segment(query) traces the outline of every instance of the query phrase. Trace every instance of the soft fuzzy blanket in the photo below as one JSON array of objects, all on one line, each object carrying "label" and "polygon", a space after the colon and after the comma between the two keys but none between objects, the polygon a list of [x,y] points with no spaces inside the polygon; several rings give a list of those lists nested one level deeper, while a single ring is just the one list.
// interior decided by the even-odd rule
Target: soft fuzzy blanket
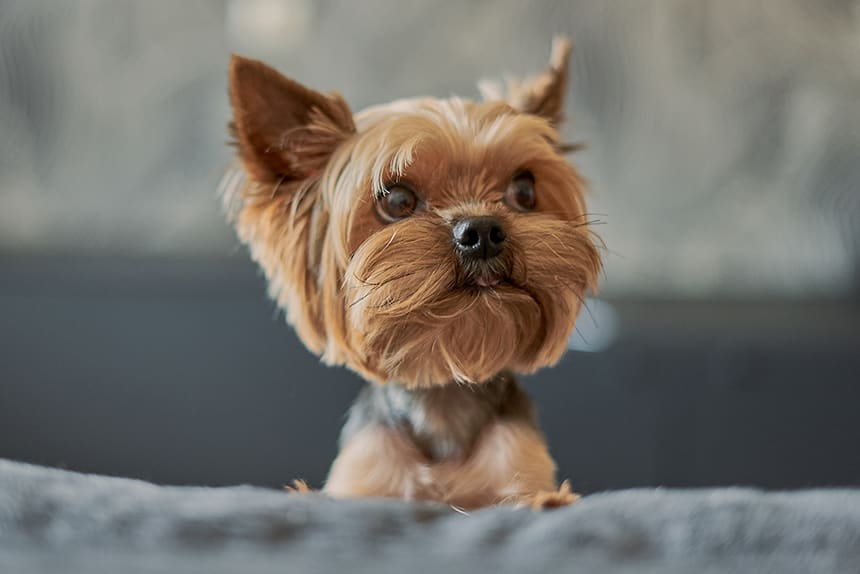
[{"label": "soft fuzzy blanket", "polygon": [[747,489],[679,490],[641,489],[590,495],[571,507],[542,512],[501,507],[464,514],[442,505],[384,500],[333,501],[317,494],[293,494],[244,486],[226,488],[166,487],[135,480],[87,475],[0,460],[0,573],[25,574],[32,572],[93,573],[171,572],[242,573],[335,572],[416,574],[422,572],[471,573],[576,572],[597,573],[750,572],[801,573],[860,572],[860,490],[813,490],[794,492],[763,492]]}]

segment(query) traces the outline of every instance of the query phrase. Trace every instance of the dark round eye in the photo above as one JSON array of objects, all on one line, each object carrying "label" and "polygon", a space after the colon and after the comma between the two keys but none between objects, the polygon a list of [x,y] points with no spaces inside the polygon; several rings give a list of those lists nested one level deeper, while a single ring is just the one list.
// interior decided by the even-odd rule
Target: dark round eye
[{"label": "dark round eye", "polygon": [[530,211],[534,209],[536,202],[535,191],[534,187],[535,183],[535,179],[531,172],[525,171],[516,175],[512,180],[505,193],[505,200],[508,205],[513,208],[520,211]]},{"label": "dark round eye", "polygon": [[403,219],[412,215],[417,207],[418,200],[414,192],[409,188],[401,184],[397,184],[392,186],[388,189],[387,193],[378,199],[376,205],[377,212],[380,218],[385,222],[389,223]]}]

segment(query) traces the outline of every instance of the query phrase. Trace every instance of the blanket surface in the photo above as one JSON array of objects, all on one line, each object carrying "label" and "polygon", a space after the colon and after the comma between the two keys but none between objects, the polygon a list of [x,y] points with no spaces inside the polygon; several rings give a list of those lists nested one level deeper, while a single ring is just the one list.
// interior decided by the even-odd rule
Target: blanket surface
[{"label": "blanket surface", "polygon": [[378,574],[434,572],[459,573],[587,572],[591,573],[756,572],[860,572],[860,490],[812,490],[792,492],[765,492],[739,488],[696,490],[637,489],[590,495],[573,506],[545,512],[499,507],[464,514],[444,505],[386,500],[335,501],[318,494],[295,494],[244,486],[221,488],[159,486],[136,480],[88,475],[0,460],[0,572],[23,574],[34,572],[93,573],[138,572],[205,573],[365,572]]}]

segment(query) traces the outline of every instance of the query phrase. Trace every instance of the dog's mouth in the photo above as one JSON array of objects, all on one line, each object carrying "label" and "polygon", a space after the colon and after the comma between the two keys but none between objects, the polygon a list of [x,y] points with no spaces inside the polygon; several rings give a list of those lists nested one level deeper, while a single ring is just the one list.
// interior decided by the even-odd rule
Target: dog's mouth
[{"label": "dog's mouth", "polygon": [[501,276],[495,275],[488,275],[484,276],[480,276],[474,279],[474,284],[479,287],[493,287],[499,284],[502,280]]},{"label": "dog's mouth", "polygon": [[466,265],[461,268],[463,272],[458,283],[464,287],[483,290],[486,289],[495,289],[503,287],[507,285],[513,285],[511,277],[511,271],[509,262],[501,259],[497,259],[477,264]]},{"label": "dog's mouth", "polygon": [[482,272],[472,274],[466,277],[462,283],[462,286],[474,290],[493,290],[502,289],[507,287],[516,288],[517,286],[508,273],[500,272]]}]

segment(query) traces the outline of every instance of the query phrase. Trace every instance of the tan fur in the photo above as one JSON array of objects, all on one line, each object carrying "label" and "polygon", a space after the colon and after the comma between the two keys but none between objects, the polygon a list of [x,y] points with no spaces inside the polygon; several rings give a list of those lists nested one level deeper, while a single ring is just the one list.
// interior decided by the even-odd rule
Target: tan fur
[{"label": "tan fur", "polygon": [[[341,97],[314,92],[259,62],[234,56],[231,66],[230,89],[239,166],[225,181],[225,204],[239,236],[266,274],[271,294],[308,348],[329,364],[347,366],[370,381],[415,387],[482,382],[505,369],[527,374],[560,360],[586,290],[596,288],[601,262],[585,210],[583,180],[563,156],[557,126],[562,117],[569,43],[556,42],[549,68],[528,82],[509,83],[507,93],[480,103],[457,98],[400,100],[353,115]],[[333,467],[327,490],[336,495],[374,495],[445,499],[467,507],[534,489],[554,490],[553,464],[538,433],[501,425],[488,430],[482,440],[500,450],[479,447],[471,459],[437,467],[428,486],[412,445],[390,428],[368,431],[347,444]],[[508,239],[505,254],[492,262],[494,270],[508,279],[493,289],[469,288],[452,246],[451,227],[459,217],[491,214],[503,222]],[[420,195],[421,209],[405,220],[386,225],[376,216],[375,204],[393,182],[407,182]],[[537,204],[533,212],[521,213],[502,202],[507,185],[521,169],[534,174]]]},{"label": "tan fur", "polygon": [[[555,363],[563,353],[585,289],[595,286],[601,262],[588,226],[582,196],[584,185],[575,171],[556,150],[558,135],[548,122],[537,116],[519,114],[503,103],[428,99],[396,102],[389,111],[379,106],[355,117],[359,132],[348,137],[336,148],[321,175],[298,181],[249,178],[231,192],[238,198],[234,216],[238,232],[268,276],[271,291],[306,344],[329,364],[344,364],[373,381],[395,380],[415,386],[445,384],[453,380],[480,382],[504,368],[526,373]],[[512,249],[507,263],[515,286],[481,294],[461,289],[450,241],[449,223],[457,216],[495,214],[509,226]],[[392,179],[407,180],[421,192],[428,209],[406,221],[386,226],[375,220],[373,200]],[[538,183],[539,203],[535,213],[514,213],[499,202],[508,180],[523,167],[532,170]],[[247,151],[241,157],[250,175],[259,167]],[[492,337],[475,337],[474,332],[498,334]],[[404,273],[403,262],[410,262],[409,273]]]},{"label": "tan fur", "polygon": [[381,497],[403,498],[409,500],[424,500],[437,498],[431,489],[432,483],[429,466],[420,451],[401,434],[392,429],[381,427],[372,427],[362,431],[343,447],[333,464],[326,483],[325,492],[338,498]]},{"label": "tan fur", "polygon": [[539,491],[555,490],[555,464],[548,452],[542,436],[530,426],[516,422],[499,421],[487,427],[472,453],[464,460],[451,460],[442,462],[434,471],[433,476],[444,496],[445,501],[464,508],[475,508],[503,502],[519,502],[523,497]]},{"label": "tan fur", "polygon": [[401,498],[411,500],[437,500],[466,509],[477,508],[499,503],[520,503],[531,506],[536,503],[549,507],[555,499],[551,494],[555,491],[555,465],[546,448],[543,438],[534,428],[520,422],[499,421],[485,429],[473,451],[462,457],[434,463],[427,460],[415,447],[398,432],[384,427],[364,429],[345,445],[332,467],[324,492],[338,498],[354,498],[371,496]]}]

